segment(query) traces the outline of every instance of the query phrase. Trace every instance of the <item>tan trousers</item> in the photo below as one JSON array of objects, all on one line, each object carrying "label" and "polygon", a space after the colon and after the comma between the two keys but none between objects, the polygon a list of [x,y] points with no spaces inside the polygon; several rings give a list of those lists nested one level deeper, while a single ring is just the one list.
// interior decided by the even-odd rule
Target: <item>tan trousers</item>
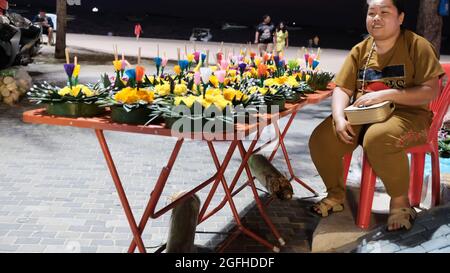
[{"label": "tan trousers", "polygon": [[383,182],[388,194],[392,197],[406,196],[409,188],[409,163],[405,150],[410,147],[425,143],[427,139],[427,133],[432,120],[432,112],[424,109],[410,107],[396,109],[391,117],[384,122],[367,125],[352,126],[356,135],[354,145],[346,144],[339,139],[335,131],[333,120],[331,116],[327,118],[319,125],[314,130],[309,141],[310,154],[317,169],[326,186],[329,197],[341,200],[345,199],[345,188],[343,178],[343,156],[355,150],[358,145],[362,145],[363,149],[367,156],[369,162],[377,175]]}]

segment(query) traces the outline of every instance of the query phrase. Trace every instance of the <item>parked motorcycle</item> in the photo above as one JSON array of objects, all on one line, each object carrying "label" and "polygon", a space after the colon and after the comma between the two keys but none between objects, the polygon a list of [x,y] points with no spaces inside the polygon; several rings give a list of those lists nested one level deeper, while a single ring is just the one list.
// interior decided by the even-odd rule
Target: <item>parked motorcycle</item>
[{"label": "parked motorcycle", "polygon": [[42,32],[42,28],[38,25],[32,24],[31,21],[16,13],[11,13],[4,16],[0,16],[0,69],[3,69],[13,65],[26,65],[32,62],[32,58],[37,55],[41,47],[40,42]]}]

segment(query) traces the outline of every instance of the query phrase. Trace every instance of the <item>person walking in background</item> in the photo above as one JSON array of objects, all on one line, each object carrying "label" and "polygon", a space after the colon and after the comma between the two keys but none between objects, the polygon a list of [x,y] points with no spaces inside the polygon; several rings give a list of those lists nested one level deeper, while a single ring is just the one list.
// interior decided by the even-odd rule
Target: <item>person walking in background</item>
[{"label": "person walking in background", "polygon": [[8,10],[8,1],[6,0],[0,0],[0,15],[5,15],[6,13],[7,8]]},{"label": "person walking in background", "polygon": [[137,40],[140,38],[141,34],[143,34],[143,31],[141,26],[140,23],[137,23],[135,26],[134,32]]},{"label": "person walking in background", "polygon": [[54,25],[52,19],[46,15],[46,11],[43,9],[41,9],[39,13],[33,20],[33,22],[37,23],[42,26],[43,34],[46,34],[48,37],[48,44],[50,45],[54,45],[53,40],[53,33]]},{"label": "person walking in background", "polygon": [[266,52],[270,52],[270,54],[273,50],[274,43],[276,43],[274,34],[275,30],[275,26],[271,23],[271,17],[268,15],[264,15],[263,18],[263,22],[258,25],[256,30],[255,37],[255,44],[257,44],[259,50],[260,56],[263,56]]},{"label": "person walking in background", "polygon": [[277,27],[276,30],[275,34],[276,36],[276,53],[278,54],[282,53],[287,49],[289,45],[288,40],[288,32],[284,22],[280,22]]}]

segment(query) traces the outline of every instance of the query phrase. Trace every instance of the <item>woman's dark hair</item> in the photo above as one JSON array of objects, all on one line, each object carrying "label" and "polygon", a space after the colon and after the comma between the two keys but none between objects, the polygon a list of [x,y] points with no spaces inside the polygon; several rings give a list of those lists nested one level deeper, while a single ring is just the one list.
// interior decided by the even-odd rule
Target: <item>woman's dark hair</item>
[{"label": "woman's dark hair", "polygon": [[263,21],[264,21],[269,17],[271,17],[267,14],[266,14],[264,15],[263,16]]},{"label": "woman's dark hair", "polygon": [[[279,22],[279,23],[276,28],[276,30],[277,32],[281,30],[282,30],[284,34],[287,30],[286,24],[283,22]],[[283,27],[280,26],[283,25]]]},{"label": "woman's dark hair", "polygon": [[[405,1],[403,0],[391,0],[394,6],[397,8],[399,16],[401,13],[405,13]],[[366,11],[368,10],[369,4],[372,0],[367,0],[366,7]]]}]

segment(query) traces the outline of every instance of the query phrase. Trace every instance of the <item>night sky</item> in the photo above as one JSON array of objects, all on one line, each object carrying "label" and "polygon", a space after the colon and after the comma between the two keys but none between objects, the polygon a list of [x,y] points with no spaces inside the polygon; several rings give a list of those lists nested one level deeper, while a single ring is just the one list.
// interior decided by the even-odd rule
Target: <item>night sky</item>
[{"label": "night sky", "polygon": [[[306,40],[317,34],[323,37],[324,46],[336,48],[349,48],[361,39],[366,32],[365,25],[365,0],[237,0],[231,1],[203,0],[81,0],[81,6],[68,6],[68,16],[77,19],[68,23],[68,31],[75,33],[99,34],[104,35],[111,32],[115,35],[124,36],[133,36],[132,29],[136,20],[130,18],[141,18],[144,31],[148,30],[143,36],[159,38],[188,39],[193,27],[204,27],[211,28],[214,41],[223,41],[244,43],[250,41],[254,35],[254,27],[261,22],[261,17],[265,14],[270,14],[274,22],[285,21],[290,27],[294,21],[296,26],[302,29],[291,33],[292,45],[303,46]],[[55,13],[56,0],[9,0],[22,14],[35,15],[40,8],[44,8],[50,13]],[[414,31],[416,27],[419,4],[419,0],[407,0],[405,27]],[[448,44],[448,36],[450,36],[450,17],[444,17],[443,40],[443,50],[450,51]],[[240,31],[228,32],[221,31],[221,25],[226,22],[246,25],[249,29]],[[94,7],[99,9],[98,13],[91,12]]]},{"label": "night sky", "polygon": [[[256,24],[265,13],[270,14],[275,21],[281,20],[293,22],[304,25],[312,25],[323,26],[332,25],[338,27],[354,27],[364,21],[364,6],[365,0],[315,0],[311,1],[301,0],[240,0],[228,1],[206,0],[129,0],[125,1],[113,0],[81,0],[81,6],[77,7],[69,7],[69,13],[78,14],[82,12],[91,12],[93,7],[98,7],[100,12],[138,14],[142,13],[166,15],[181,17],[193,17],[198,19],[203,17],[212,18],[219,21],[234,21],[240,23]],[[10,0],[11,3],[16,3],[19,5],[29,4],[36,9],[42,6],[48,7],[49,11],[54,10],[55,6],[56,0]],[[418,0],[409,0],[411,19],[415,20],[415,12],[418,6]]]}]

